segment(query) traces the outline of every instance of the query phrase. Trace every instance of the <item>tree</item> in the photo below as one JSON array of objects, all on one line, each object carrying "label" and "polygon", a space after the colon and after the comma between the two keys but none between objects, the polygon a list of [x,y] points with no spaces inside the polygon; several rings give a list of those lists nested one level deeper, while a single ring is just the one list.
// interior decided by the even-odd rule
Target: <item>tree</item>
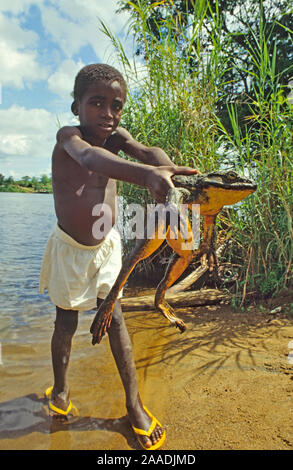
[{"label": "tree", "polygon": [[5,179],[5,184],[7,185],[14,184],[14,180],[12,176],[10,176]]},{"label": "tree", "polygon": [[28,176],[23,176],[21,179],[20,185],[25,187],[29,187],[30,179],[30,177]]},{"label": "tree", "polygon": [[[166,22],[171,20],[173,24],[173,38],[177,43],[179,55],[188,54],[190,70],[196,70],[202,62],[202,56],[208,56],[212,51],[216,52],[218,73],[211,66],[210,71],[216,81],[217,96],[216,109],[226,126],[228,124],[227,103],[237,103],[237,111],[241,125],[245,124],[244,118],[248,114],[249,104],[255,100],[259,92],[265,90],[266,96],[279,91],[271,88],[271,78],[272,71],[278,78],[279,86],[287,87],[292,71],[293,48],[292,43],[293,17],[291,0],[281,0],[276,4],[275,0],[262,0],[258,3],[253,0],[166,0],[160,3],[153,0],[135,0],[131,2],[119,0],[120,7],[118,11],[129,10],[131,17],[131,30],[136,36],[137,46],[136,55],[143,55],[146,61],[146,46],[137,26],[137,21],[142,21],[139,17],[139,9],[144,9],[144,15],[143,20],[146,26],[157,39],[164,40],[165,26]],[[189,39],[193,34],[193,47],[185,47],[184,37]],[[259,75],[260,71],[265,85],[260,87],[255,77]]]}]

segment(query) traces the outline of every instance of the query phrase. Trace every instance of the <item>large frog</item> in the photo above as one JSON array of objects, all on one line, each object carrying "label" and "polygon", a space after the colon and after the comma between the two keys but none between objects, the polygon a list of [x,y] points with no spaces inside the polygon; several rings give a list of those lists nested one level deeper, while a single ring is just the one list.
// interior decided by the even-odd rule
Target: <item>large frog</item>
[{"label": "large frog", "polygon": [[[195,257],[200,257],[202,265],[208,262],[211,270],[217,263],[215,252],[215,221],[218,214],[224,206],[234,204],[243,199],[255,191],[257,186],[254,182],[246,178],[241,177],[234,171],[214,172],[206,174],[180,175],[173,176],[174,188],[170,189],[164,207],[168,215],[164,217],[161,210],[160,216],[152,219],[151,230],[148,224],[145,229],[145,235],[143,239],[138,240],[133,250],[126,258],[116,281],[107,297],[101,304],[94,319],[90,330],[93,336],[92,344],[99,343],[110,325],[114,306],[117,297],[135,266],[139,261],[148,257],[162,244],[165,239],[174,251],[164,276],[157,288],[155,296],[155,306],[169,321],[183,332],[186,328],[184,322],[175,315],[174,311],[164,298],[166,292],[181,275]],[[194,235],[186,211],[182,211],[182,203],[191,209],[194,204],[200,204],[200,214],[203,218],[203,234],[202,241],[198,248],[194,248]],[[171,217],[176,212],[178,217]]]}]

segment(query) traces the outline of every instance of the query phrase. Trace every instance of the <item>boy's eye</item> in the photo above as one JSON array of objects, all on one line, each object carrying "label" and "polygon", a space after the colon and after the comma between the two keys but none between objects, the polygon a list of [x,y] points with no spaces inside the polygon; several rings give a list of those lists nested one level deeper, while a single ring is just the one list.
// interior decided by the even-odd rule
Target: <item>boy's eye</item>
[{"label": "boy's eye", "polygon": [[100,101],[92,100],[94,101],[90,101],[90,105],[96,106],[99,107],[101,106],[101,101]]}]

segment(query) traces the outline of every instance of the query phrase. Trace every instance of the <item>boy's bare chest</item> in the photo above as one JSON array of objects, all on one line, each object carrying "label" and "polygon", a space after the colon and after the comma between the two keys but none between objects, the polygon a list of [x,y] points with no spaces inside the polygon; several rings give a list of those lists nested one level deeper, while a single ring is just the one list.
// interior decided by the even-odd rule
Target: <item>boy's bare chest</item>
[{"label": "boy's bare chest", "polygon": [[91,189],[98,189],[105,188],[109,182],[109,178],[87,170],[88,169],[83,168],[63,151],[56,150],[53,154],[52,163],[52,173],[53,183],[58,186],[61,185],[65,188],[70,188],[77,190],[81,187],[88,190]]}]

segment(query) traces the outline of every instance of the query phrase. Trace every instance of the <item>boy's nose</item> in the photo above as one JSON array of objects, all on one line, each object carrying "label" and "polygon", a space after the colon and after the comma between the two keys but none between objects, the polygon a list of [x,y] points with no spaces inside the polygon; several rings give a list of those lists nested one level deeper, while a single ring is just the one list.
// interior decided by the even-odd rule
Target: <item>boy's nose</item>
[{"label": "boy's nose", "polygon": [[104,107],[103,110],[102,116],[106,118],[111,119],[113,118],[113,115],[111,107]]}]

